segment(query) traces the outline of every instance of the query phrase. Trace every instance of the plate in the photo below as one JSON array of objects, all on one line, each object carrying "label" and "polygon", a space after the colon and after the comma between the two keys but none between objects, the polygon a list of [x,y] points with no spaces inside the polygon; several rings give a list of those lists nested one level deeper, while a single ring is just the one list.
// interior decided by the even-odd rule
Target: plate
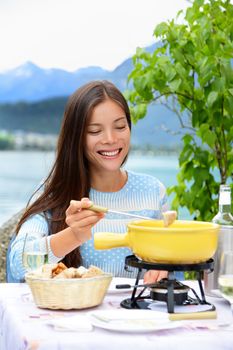
[{"label": "plate", "polygon": [[[135,284],[135,278],[128,278],[114,277],[111,282],[109,287],[107,293],[115,294],[122,293],[127,293],[131,292],[132,294],[132,288],[117,289],[116,286],[117,285],[124,284],[128,284],[132,286]],[[143,284],[143,280],[141,280],[140,279],[139,284]],[[137,290],[141,289],[143,288],[137,288]]]},{"label": "plate", "polygon": [[170,321],[168,318],[168,314],[149,310],[127,310],[121,309],[119,310],[99,310],[88,314],[88,317],[93,326],[113,331],[128,332],[148,332],[176,328],[182,326],[182,321]]}]

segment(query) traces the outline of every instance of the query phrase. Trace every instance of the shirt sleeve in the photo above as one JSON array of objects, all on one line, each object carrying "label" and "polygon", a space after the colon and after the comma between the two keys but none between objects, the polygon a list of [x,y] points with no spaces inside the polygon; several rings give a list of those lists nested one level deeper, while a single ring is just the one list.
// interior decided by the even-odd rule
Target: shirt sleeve
[{"label": "shirt sleeve", "polygon": [[22,225],[15,239],[12,244],[9,259],[10,257],[10,266],[11,272],[13,277],[19,279],[23,279],[26,272],[22,259],[24,243],[27,234],[30,239],[30,244],[32,244],[32,249],[39,245],[43,250],[48,251],[48,263],[56,263],[64,257],[58,257],[54,255],[51,248],[50,243],[51,236],[48,236],[48,224],[44,216],[37,214],[32,216],[24,223]]},{"label": "shirt sleeve", "polygon": [[160,194],[160,207],[162,212],[164,212],[168,210],[169,208],[168,201],[168,197],[166,192],[166,188],[159,180]]}]

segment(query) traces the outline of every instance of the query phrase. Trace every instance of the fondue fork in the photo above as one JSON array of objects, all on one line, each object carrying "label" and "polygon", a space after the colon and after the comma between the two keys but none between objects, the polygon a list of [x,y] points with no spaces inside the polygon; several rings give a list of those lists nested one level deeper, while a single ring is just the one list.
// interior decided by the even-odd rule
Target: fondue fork
[{"label": "fondue fork", "polygon": [[132,217],[134,217],[146,220],[156,220],[150,217],[147,217],[136,214],[132,214],[120,211],[113,210],[106,207],[104,207],[97,205],[92,204],[88,209],[92,210],[96,212],[109,213],[127,216]]},{"label": "fondue fork", "polygon": [[[125,216],[137,218],[145,220],[159,220],[154,218],[139,215],[137,214],[132,214],[120,211],[113,210],[106,207],[103,207],[98,205],[92,204],[88,209],[98,212],[106,213],[110,213],[123,215]],[[175,220],[177,216],[177,212],[175,211],[167,211],[161,213],[163,218],[164,226],[166,227],[172,224]]]}]

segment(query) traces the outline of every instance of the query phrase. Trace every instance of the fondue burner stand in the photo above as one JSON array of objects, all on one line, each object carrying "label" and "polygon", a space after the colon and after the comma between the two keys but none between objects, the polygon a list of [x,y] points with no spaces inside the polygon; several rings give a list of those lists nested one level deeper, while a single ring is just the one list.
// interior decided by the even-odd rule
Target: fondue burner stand
[{"label": "fondue burner stand", "polygon": [[[151,263],[140,260],[135,255],[130,255],[125,258],[125,269],[129,271],[128,266],[138,268],[138,271],[131,298],[121,301],[121,307],[129,309],[147,309],[150,304],[151,303],[146,301],[147,299],[159,301],[163,301],[167,303],[167,309],[168,313],[174,313],[174,305],[209,305],[211,310],[215,310],[214,306],[206,301],[201,279],[202,279],[203,271],[206,270],[213,271],[214,265],[214,260],[210,259],[206,262],[191,264],[177,264],[155,263]],[[168,277],[152,284],[144,286],[143,290],[140,289],[139,293],[137,293],[139,282],[143,269],[148,270],[163,270],[168,271]],[[195,271],[197,276],[196,278],[198,282],[201,296],[199,297],[195,290],[175,279],[174,271]],[[150,296],[143,296],[144,291],[149,287],[150,289]],[[187,295],[190,290],[194,293],[195,299]]]}]

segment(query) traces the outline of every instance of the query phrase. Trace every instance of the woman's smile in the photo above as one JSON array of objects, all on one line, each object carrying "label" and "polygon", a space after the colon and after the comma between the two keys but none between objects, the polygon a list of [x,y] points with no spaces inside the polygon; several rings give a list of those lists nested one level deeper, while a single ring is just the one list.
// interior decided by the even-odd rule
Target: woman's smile
[{"label": "woman's smile", "polygon": [[118,157],[118,156],[120,153],[122,149],[123,148],[117,148],[119,149],[111,150],[101,150],[96,153],[98,153],[102,156],[107,159],[113,159],[117,157]]}]

